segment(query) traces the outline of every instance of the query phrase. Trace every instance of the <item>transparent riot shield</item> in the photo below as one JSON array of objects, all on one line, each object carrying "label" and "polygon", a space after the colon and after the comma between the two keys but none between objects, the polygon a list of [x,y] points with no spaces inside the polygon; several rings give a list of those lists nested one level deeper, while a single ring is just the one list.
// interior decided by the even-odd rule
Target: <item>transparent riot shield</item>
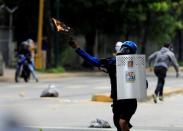
[{"label": "transparent riot shield", "polygon": [[146,86],[146,82],[145,63],[145,55],[118,55],[120,56],[116,56],[116,62],[117,88],[117,99],[129,99],[136,98],[140,100],[142,100],[146,98],[147,96]]}]

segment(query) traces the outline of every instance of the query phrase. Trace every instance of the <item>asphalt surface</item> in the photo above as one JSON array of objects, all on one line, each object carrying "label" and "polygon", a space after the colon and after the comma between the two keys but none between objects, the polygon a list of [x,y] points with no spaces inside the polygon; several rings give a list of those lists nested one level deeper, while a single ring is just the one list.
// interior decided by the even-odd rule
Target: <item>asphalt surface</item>
[{"label": "asphalt surface", "polygon": [[[38,131],[39,129],[43,129],[43,131],[102,131],[116,131],[112,119],[111,102],[95,102],[91,101],[91,93],[106,93],[108,94],[110,90],[105,86],[110,86],[109,79],[104,76],[100,73],[81,73],[51,74],[44,74],[38,73],[40,80],[39,84],[33,81],[25,84],[24,82],[18,83],[14,83],[14,70],[6,70],[5,76],[0,78],[0,114],[11,114],[9,118],[10,119],[14,120],[25,127],[27,127],[22,130],[27,131]],[[164,102],[158,102],[158,104],[154,104],[152,100],[150,99],[144,102],[138,102],[138,107],[136,112],[134,116],[132,117],[131,122],[133,126],[132,131],[183,131],[183,110],[182,112],[183,107],[182,100],[183,102],[182,89],[182,76],[177,79],[174,72],[169,72],[167,76],[165,87],[166,96]],[[64,87],[60,89],[61,93],[66,92],[58,98],[40,98],[39,96],[44,87],[48,85],[50,81],[58,86]],[[108,129],[102,128],[103,129],[88,128],[91,121],[97,119],[95,118],[99,118],[108,121],[112,128]],[[156,84],[156,79],[152,73],[148,73],[147,78],[149,82],[149,87],[148,91],[149,97],[153,91]],[[7,119],[0,119],[0,123],[4,122]],[[0,124],[0,131],[10,131],[1,129],[2,124]],[[103,83],[99,87],[95,87],[99,83]]]},{"label": "asphalt surface", "polygon": [[[22,122],[25,127],[27,127],[26,130],[29,129],[36,131],[39,129],[43,129],[43,131],[72,131],[70,130],[79,131],[114,131],[116,130],[113,124],[112,120],[111,103],[97,102],[85,101],[81,102],[75,101],[65,101],[58,99],[43,99],[41,100],[27,100],[26,103],[17,102],[13,105],[9,106],[10,105],[4,105],[4,108],[10,107],[14,110],[14,114],[18,115],[19,121]],[[168,97],[167,96],[164,102],[158,102],[158,104],[154,104],[152,101],[146,102],[142,102],[138,103],[138,107],[136,112],[134,116],[132,117],[131,122],[133,126],[132,131],[183,131],[183,110],[182,112],[183,106],[182,102],[183,100],[183,95],[172,95]],[[112,127],[111,129],[104,129],[106,128],[101,129],[89,128],[88,127],[91,121],[97,118],[107,120]],[[2,105],[1,108],[2,110]]]}]

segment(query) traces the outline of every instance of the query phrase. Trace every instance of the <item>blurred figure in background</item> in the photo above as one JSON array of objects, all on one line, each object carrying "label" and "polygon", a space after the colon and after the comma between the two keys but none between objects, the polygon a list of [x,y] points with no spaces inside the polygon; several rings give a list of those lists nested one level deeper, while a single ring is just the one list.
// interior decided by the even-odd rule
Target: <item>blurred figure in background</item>
[{"label": "blurred figure in background", "polygon": [[35,53],[36,47],[35,42],[31,39],[30,38],[26,40],[28,44],[29,47],[28,47],[31,54],[31,60],[34,66],[36,65],[34,65],[35,61]]},{"label": "blurred figure in background", "polygon": [[35,73],[35,56],[36,46],[34,41],[30,38],[28,40],[27,38],[28,48],[31,54],[31,63],[32,63],[29,68],[30,68],[34,81],[35,79],[37,83],[38,81],[38,79]]},{"label": "blurred figure in background", "polygon": [[33,43],[31,43],[31,40],[27,39],[29,40],[25,41],[22,42],[18,51],[18,55],[24,55],[26,58],[29,64],[30,65],[28,65],[34,80],[37,82],[38,82],[38,79],[35,73],[34,66],[34,60],[33,59],[35,54],[33,53],[31,49],[33,48]]},{"label": "blurred figure in background", "polygon": [[172,64],[176,71],[176,77],[180,76],[179,75],[179,66],[177,62],[176,58],[173,52],[173,48],[172,44],[168,43],[164,43],[164,45],[160,50],[155,52],[148,57],[149,65],[150,66],[153,61],[154,65],[154,72],[156,76],[158,79],[157,85],[154,94],[152,96],[155,103],[157,103],[157,99],[159,96],[159,100],[162,101],[163,101],[163,89],[165,82],[166,74],[169,67],[170,65],[171,67]]}]

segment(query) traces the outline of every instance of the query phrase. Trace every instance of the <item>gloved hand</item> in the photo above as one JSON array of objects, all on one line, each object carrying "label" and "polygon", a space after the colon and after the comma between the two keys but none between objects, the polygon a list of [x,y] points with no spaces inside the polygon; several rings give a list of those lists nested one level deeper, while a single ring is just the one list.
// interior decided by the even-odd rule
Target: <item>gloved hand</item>
[{"label": "gloved hand", "polygon": [[71,38],[68,43],[69,43],[70,46],[74,49],[79,48],[79,45],[72,39],[74,38]]},{"label": "gloved hand", "polygon": [[178,78],[180,74],[178,73],[180,72],[176,72],[176,78]]}]

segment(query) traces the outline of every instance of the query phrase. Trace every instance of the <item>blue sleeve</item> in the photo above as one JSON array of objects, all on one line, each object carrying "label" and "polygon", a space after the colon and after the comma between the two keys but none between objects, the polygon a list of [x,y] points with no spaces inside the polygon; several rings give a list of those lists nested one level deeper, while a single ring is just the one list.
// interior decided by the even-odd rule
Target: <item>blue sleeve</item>
[{"label": "blue sleeve", "polygon": [[100,59],[97,58],[90,55],[79,48],[78,48],[75,50],[77,54],[81,56],[85,61],[94,66],[98,67],[102,66],[101,65]]}]

